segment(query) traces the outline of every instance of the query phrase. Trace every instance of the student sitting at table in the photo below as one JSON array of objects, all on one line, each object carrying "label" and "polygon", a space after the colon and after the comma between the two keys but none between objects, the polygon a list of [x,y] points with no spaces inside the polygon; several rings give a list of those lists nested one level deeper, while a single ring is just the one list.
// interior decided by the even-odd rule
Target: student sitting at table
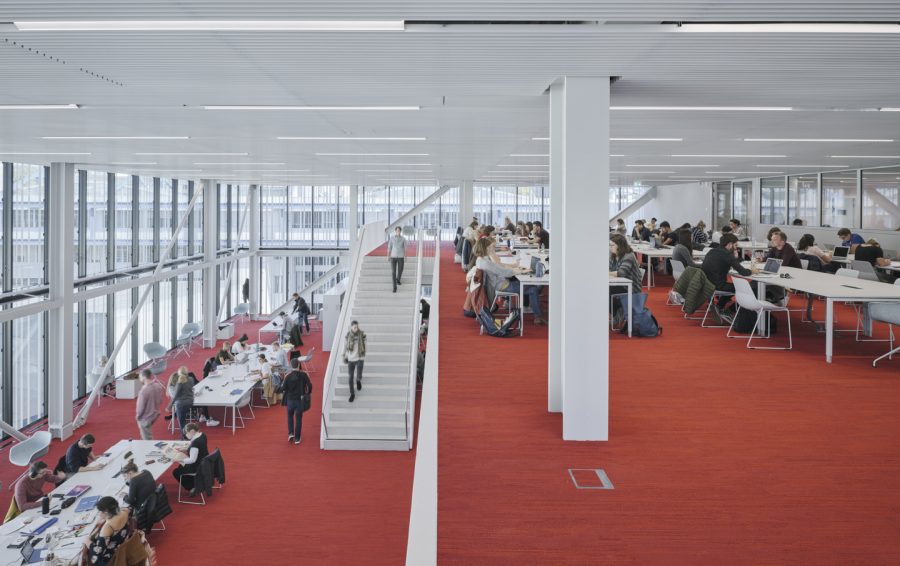
[{"label": "student sitting at table", "polygon": [[739,241],[749,239],[747,236],[744,228],[741,224],[740,220],[733,218],[729,221],[730,228],[733,234],[737,237]]},{"label": "student sitting at table", "polygon": [[659,225],[659,242],[663,245],[673,246],[677,244],[678,240],[676,233],[671,228],[669,221],[662,221]]},{"label": "student sitting at table", "polygon": [[539,221],[535,221],[533,225],[534,225],[534,231],[535,243],[539,244],[540,248],[549,250],[550,242],[550,237],[549,233],[543,227],[542,223]]},{"label": "student sitting at table", "polygon": [[781,259],[783,267],[789,267],[802,269],[802,264],[799,256],[791,245],[787,241],[787,235],[780,231],[771,232],[770,239],[772,245],[766,257],[768,258]]},{"label": "student sitting at table", "polygon": [[247,344],[249,338],[246,334],[242,334],[238,341],[234,343],[231,349],[232,354],[236,355],[240,354],[249,353],[249,348]]},{"label": "student sitting at table", "polygon": [[704,220],[699,220],[694,228],[691,229],[692,238],[693,244],[696,244],[702,246],[706,245],[709,241],[709,236],[706,232],[706,226]]},{"label": "student sitting at table", "polygon": [[776,226],[772,226],[768,231],[766,237],[766,242],[769,243],[770,247],[772,247],[772,235],[776,232],[781,232],[780,228]]},{"label": "student sitting at table", "polygon": [[682,229],[677,232],[678,242],[673,249],[672,260],[681,261],[684,267],[694,267],[695,265],[692,253],[692,236],[690,230]]},{"label": "student sitting at table", "polygon": [[[489,288],[495,292],[502,291],[519,294],[521,282],[513,278],[516,274],[526,274],[528,270],[520,267],[511,268],[501,263],[492,261],[491,257],[494,251],[494,244],[492,239],[482,239],[477,242],[474,252],[476,259],[475,266],[483,272],[486,278]],[[534,316],[535,325],[542,325],[547,323],[541,318],[542,314],[540,302],[540,287],[533,285],[528,285],[525,289],[525,293],[529,300]]]},{"label": "student sitting at table", "polygon": [[627,228],[625,222],[621,217],[616,220],[616,225],[614,229],[614,232],[624,236],[627,234]]},{"label": "student sitting at table", "polygon": [[[746,276],[751,275],[751,270],[744,268],[736,254],[738,239],[734,234],[728,233],[722,235],[719,241],[719,247],[711,249],[705,256],[701,265],[701,269],[718,291],[734,293],[735,289],[733,284],[728,282],[729,271],[733,269],[741,275]],[[718,309],[724,308],[730,300],[730,297],[724,296],[719,299]]]},{"label": "student sitting at table", "polygon": [[513,223],[511,219],[507,216],[504,220],[504,228],[505,230],[510,232],[514,232],[516,227]]},{"label": "student sitting at table", "polygon": [[[609,247],[611,259],[610,266],[610,276],[620,277],[630,279],[632,293],[637,294],[642,293],[642,279],[639,266],[636,258],[625,237],[619,234],[612,234],[610,238]],[[620,327],[626,319],[622,302],[616,301],[613,306],[613,321],[615,327]],[[629,289],[625,286],[615,285],[609,288],[610,295],[627,294]]]},{"label": "student sitting at table", "polygon": [[884,258],[884,253],[878,241],[874,239],[870,239],[857,247],[855,253],[855,260],[867,262],[874,266],[886,265],[890,265],[890,260]]},{"label": "student sitting at table", "polygon": [[221,348],[218,352],[216,356],[216,362],[220,365],[234,361],[235,357],[231,352],[231,346],[228,341],[224,341]]},{"label": "student sitting at table", "polygon": [[270,346],[270,352],[269,359],[273,365],[273,369],[279,368],[280,369],[285,369],[289,367],[289,363],[287,357],[287,353],[278,340],[275,340]]},{"label": "student sitting at table", "polygon": [[849,254],[855,254],[857,247],[865,242],[864,238],[857,233],[853,233],[849,228],[840,228],[837,234],[842,241],[837,246],[844,247],[850,247]]},{"label": "student sitting at table", "polygon": [[93,566],[105,566],[110,563],[118,547],[124,543],[129,535],[128,523],[130,516],[130,510],[126,508],[120,508],[118,502],[114,497],[104,496],[97,501],[96,508],[99,512],[99,520],[96,524],[94,530],[84,545],[87,549],[88,559],[87,563]]},{"label": "student sitting at table", "polygon": [[66,474],[73,474],[81,471],[85,471],[96,458],[92,452],[95,439],[92,434],[84,434],[76,443],[71,445],[66,452],[65,461],[65,470]]},{"label": "student sitting at table", "polygon": [[180,460],[180,465],[172,472],[175,479],[181,483],[182,487],[190,491],[194,489],[194,476],[188,476],[184,474],[195,474],[199,466],[199,462],[209,455],[207,439],[197,423],[188,423],[185,427],[184,431],[186,438],[191,441],[186,448],[167,448],[167,454],[171,455],[173,459]]},{"label": "student sitting at table", "polygon": [[[473,245],[477,238],[478,220],[473,220],[466,228],[463,233],[463,238],[469,240]],[[524,223],[521,223],[523,229],[524,231]]]},{"label": "student sitting at table", "polygon": [[[802,259],[808,259],[803,257],[804,253],[809,258],[810,264],[809,269],[833,273],[839,268],[838,263],[832,263],[832,257],[830,253],[826,252],[816,245],[813,234],[804,234],[797,243],[797,249]],[[812,258],[818,260],[818,269],[814,269],[814,263]]]},{"label": "student sitting at table", "polygon": [[137,465],[133,462],[128,462],[122,467],[121,471],[129,488],[128,494],[122,500],[127,504],[136,509],[142,506],[145,501],[156,491],[156,484],[152,474],[147,470],[140,471]]},{"label": "student sitting at table", "polygon": [[58,485],[66,479],[66,474],[60,471],[55,474],[48,468],[47,464],[41,461],[32,462],[27,475],[16,481],[14,492],[14,502],[20,512],[39,507],[41,506],[41,500],[45,495],[43,488],[47,484],[54,486]]},{"label": "student sitting at table", "polygon": [[278,384],[274,384],[274,373],[272,367],[265,354],[260,353],[257,358],[259,366],[259,371],[264,395],[269,405],[274,405],[278,402],[275,389]]},{"label": "student sitting at table", "polygon": [[638,220],[635,222],[635,226],[632,232],[632,237],[634,240],[649,241],[651,236],[650,230],[645,226],[643,220]]}]

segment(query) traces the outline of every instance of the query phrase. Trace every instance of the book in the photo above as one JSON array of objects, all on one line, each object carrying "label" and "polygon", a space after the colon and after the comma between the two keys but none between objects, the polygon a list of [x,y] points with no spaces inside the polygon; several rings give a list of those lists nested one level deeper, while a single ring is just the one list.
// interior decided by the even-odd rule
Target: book
[{"label": "book", "polygon": [[87,485],[75,485],[69,492],[65,494],[65,497],[78,497],[82,495],[91,489],[91,486]]}]

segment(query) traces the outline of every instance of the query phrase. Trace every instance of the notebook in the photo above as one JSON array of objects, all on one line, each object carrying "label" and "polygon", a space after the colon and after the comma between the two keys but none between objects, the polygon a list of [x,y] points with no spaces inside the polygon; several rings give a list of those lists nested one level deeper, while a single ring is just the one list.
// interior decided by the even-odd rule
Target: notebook
[{"label": "notebook", "polygon": [[65,494],[65,497],[78,497],[82,495],[92,488],[88,485],[75,485],[69,492]]},{"label": "notebook", "polygon": [[101,496],[97,495],[95,496],[91,496],[80,499],[76,507],[75,511],[76,513],[81,512],[92,510]]}]

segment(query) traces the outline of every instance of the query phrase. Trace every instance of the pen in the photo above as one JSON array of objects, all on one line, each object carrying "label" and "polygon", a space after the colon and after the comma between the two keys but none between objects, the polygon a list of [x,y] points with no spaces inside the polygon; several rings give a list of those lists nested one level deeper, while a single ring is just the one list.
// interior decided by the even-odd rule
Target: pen
[{"label": "pen", "polygon": [[843,287],[855,289],[860,289],[862,288],[854,286],[848,285],[842,285]]}]

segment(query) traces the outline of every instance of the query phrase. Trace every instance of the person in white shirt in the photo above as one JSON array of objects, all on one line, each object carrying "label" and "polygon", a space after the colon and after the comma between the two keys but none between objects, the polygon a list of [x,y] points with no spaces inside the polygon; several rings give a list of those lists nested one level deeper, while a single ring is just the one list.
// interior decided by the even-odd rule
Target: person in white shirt
[{"label": "person in white shirt", "polygon": [[288,366],[287,354],[280,342],[277,340],[271,344],[270,349],[271,351],[268,359],[275,366],[283,368],[287,368]]},{"label": "person in white shirt", "polygon": [[232,347],[232,353],[236,355],[246,353],[250,351],[247,344],[249,337],[244,333]]},{"label": "person in white shirt", "polygon": [[277,403],[277,395],[275,390],[275,386],[273,382],[273,369],[265,354],[259,354],[258,359],[259,369],[263,391],[263,393],[270,405],[273,405]]},{"label": "person in white shirt", "polygon": [[729,222],[732,232],[739,240],[746,240],[747,238],[746,232],[744,228],[741,224],[740,220],[732,218]]}]

